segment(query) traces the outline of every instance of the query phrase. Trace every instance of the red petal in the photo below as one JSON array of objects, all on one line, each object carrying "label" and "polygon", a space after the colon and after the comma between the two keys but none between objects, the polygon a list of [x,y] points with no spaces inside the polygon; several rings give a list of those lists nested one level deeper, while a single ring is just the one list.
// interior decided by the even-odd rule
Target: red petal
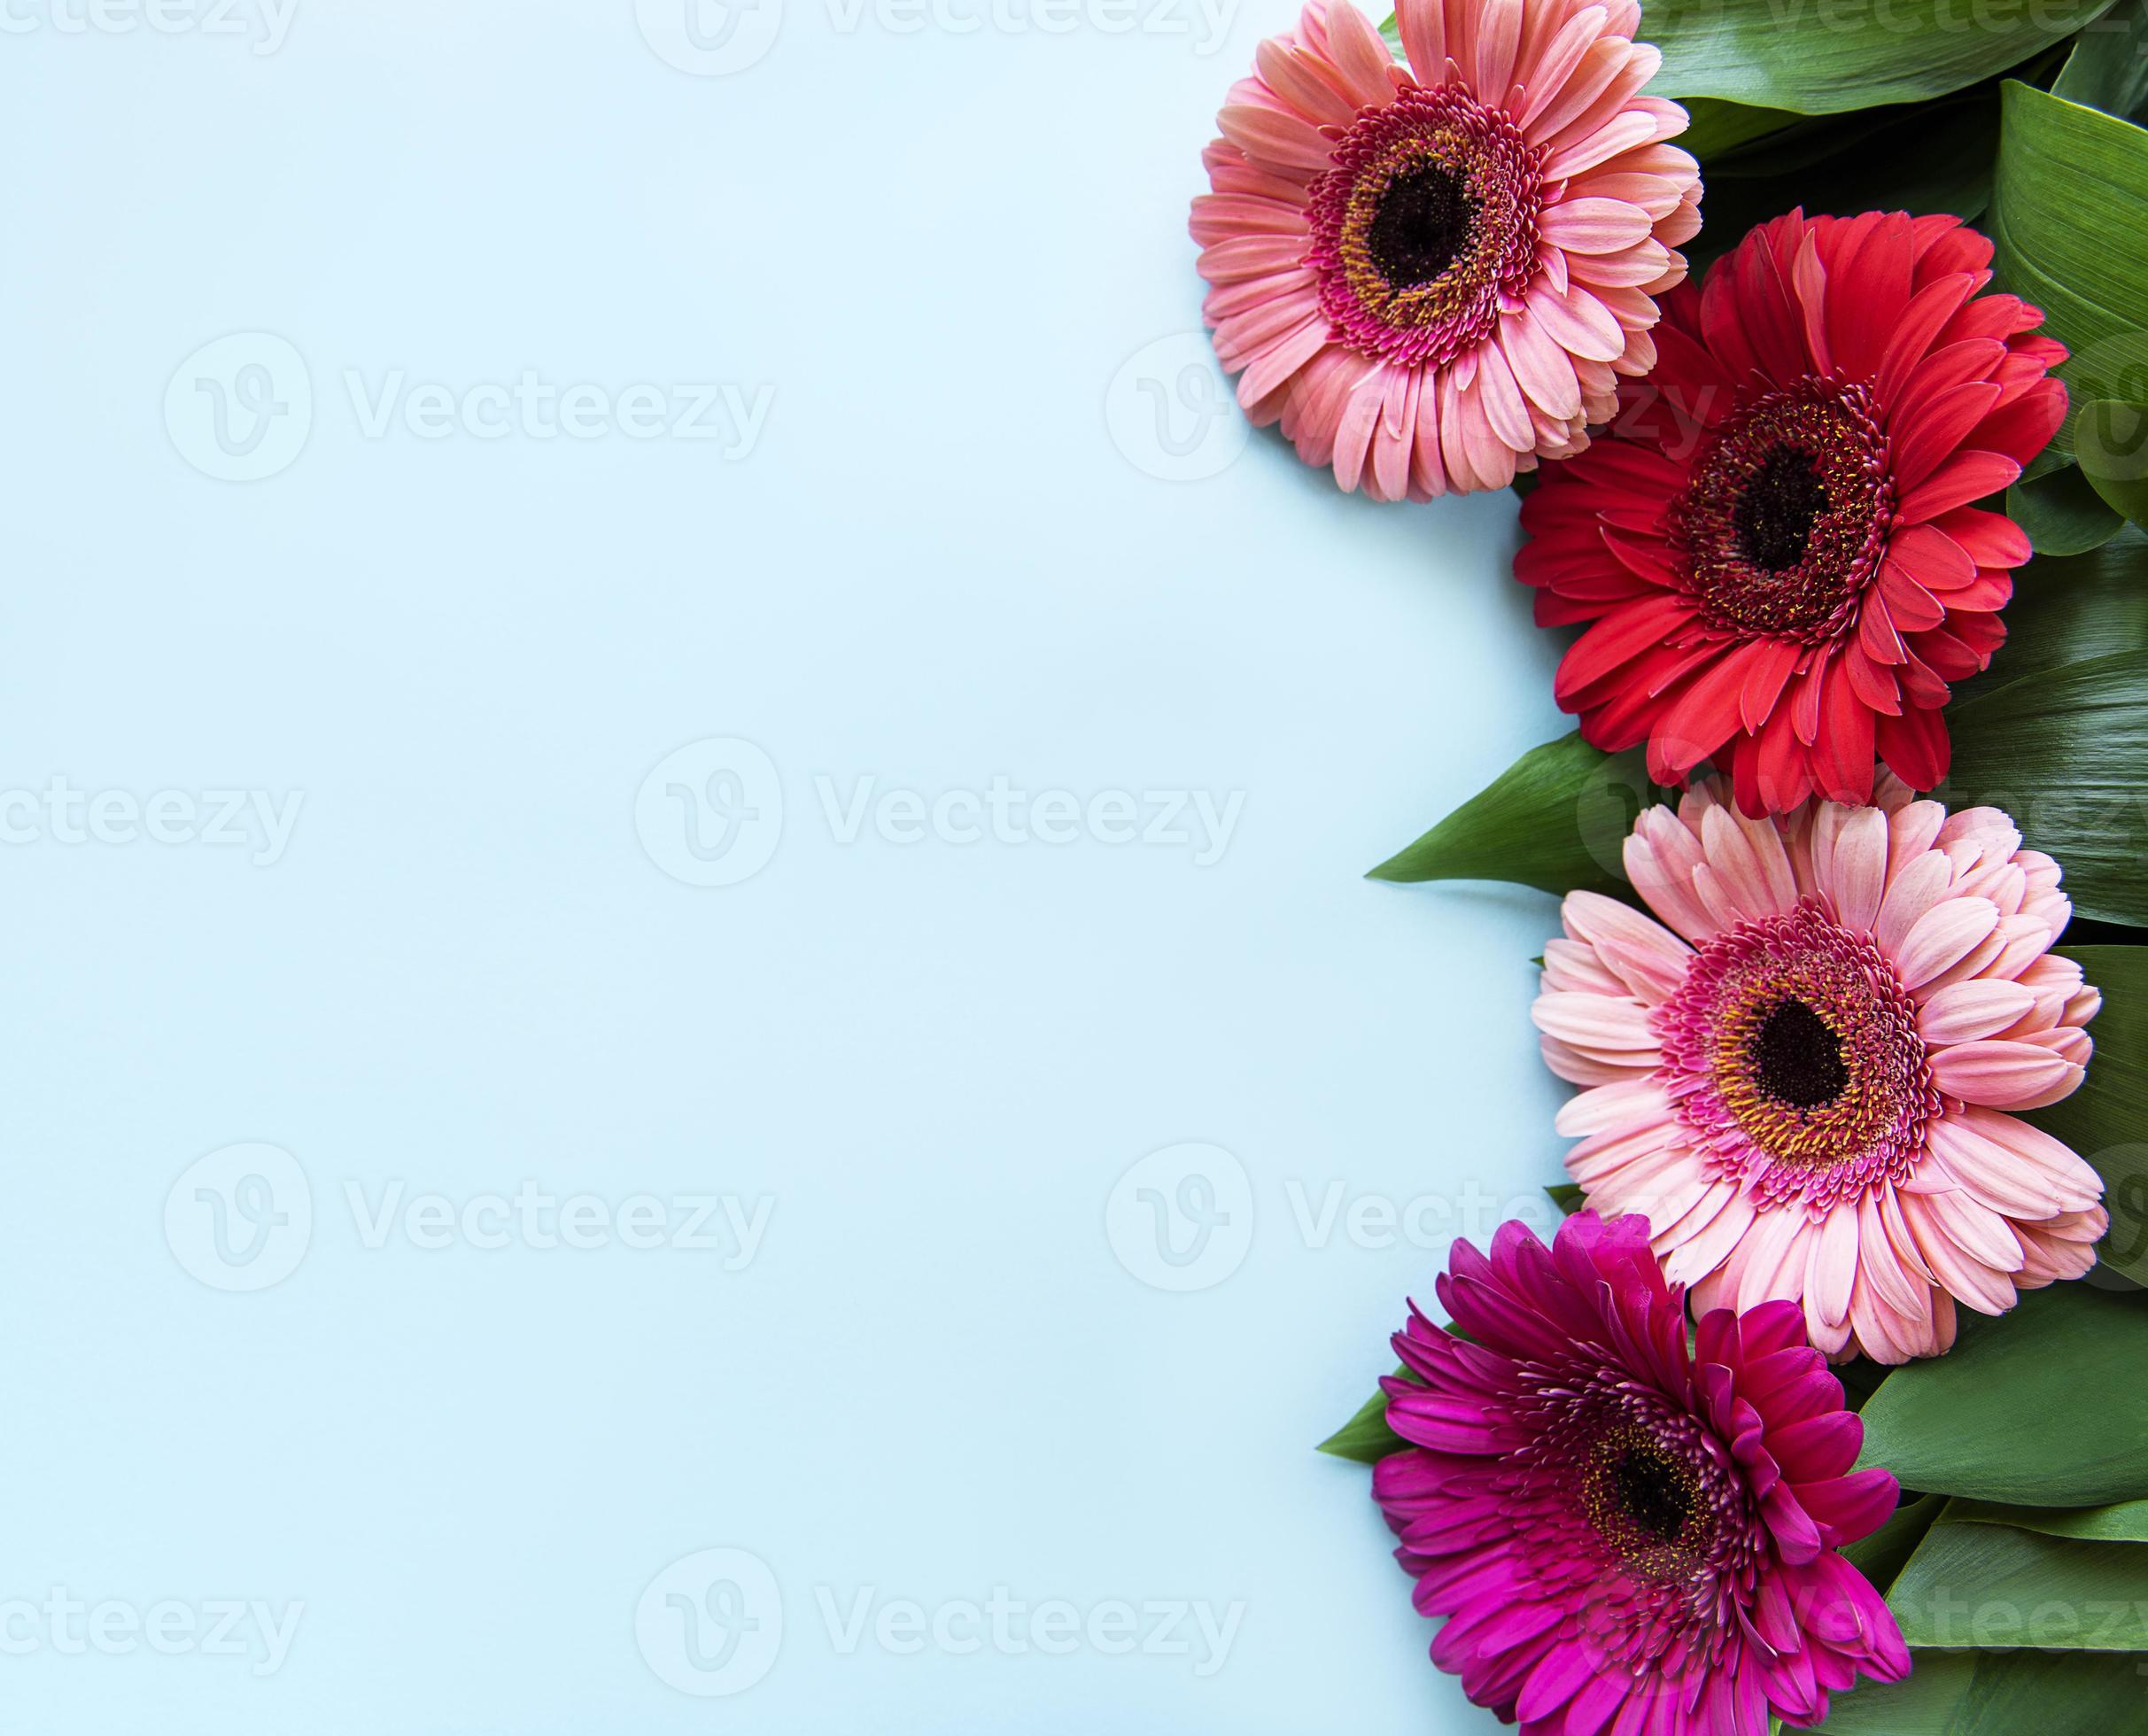
[{"label": "red petal", "polygon": [[1896,523],[1906,525],[1927,522],[1947,511],[1993,495],[2012,484],[2020,473],[2021,465],[2000,453],[1968,449],[1959,452],[1899,502]]},{"label": "red petal", "polygon": [[1874,769],[1875,718],[1873,710],[1857,697],[1845,672],[1838,667],[1829,670],[1822,697],[1822,729],[1815,747],[1814,769],[1822,791],[1834,800],[1861,804],[1870,802]]},{"label": "red petal", "polygon": [[1974,508],[1957,508],[1935,521],[1937,527],[1962,548],[1977,566],[1984,568],[2012,568],[2030,560],[2033,549],[2027,536],[2014,522],[2002,514]]},{"label": "red petal", "polygon": [[1555,678],[1555,694],[1562,702],[1677,631],[1692,618],[1691,606],[1680,596],[1659,593],[1637,605],[1611,613],[1595,624],[1567,652]]},{"label": "red petal", "polygon": [[1945,779],[1950,761],[1950,740],[1940,709],[1911,707],[1898,717],[1881,717],[1878,721],[1876,740],[1877,749],[1890,769],[1917,790],[1932,790]]},{"label": "red petal", "polygon": [[1898,530],[1889,540],[1887,555],[1898,562],[1909,575],[1927,590],[1952,590],[1970,582],[1976,577],[1977,562],[1944,530],[1927,523]]}]

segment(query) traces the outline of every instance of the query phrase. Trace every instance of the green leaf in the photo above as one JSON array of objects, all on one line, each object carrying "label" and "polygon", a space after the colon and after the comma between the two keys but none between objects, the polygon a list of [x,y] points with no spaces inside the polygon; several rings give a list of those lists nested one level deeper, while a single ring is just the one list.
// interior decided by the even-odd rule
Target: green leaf
[{"label": "green leaf", "polygon": [[1897,1686],[1864,1686],[1833,1699],[1834,1712],[1821,1727],[1826,1736],[2128,1736],[2137,1729],[2148,1660],[2115,1653],[1935,1652],[1918,1656],[1912,1676]]},{"label": "green leaf", "polygon": [[2096,1046],[2082,1084],[2073,1095],[2044,1109],[2029,1112],[2026,1118],[2070,1146],[2098,1169],[2105,1182],[2111,1228],[2098,1249],[2102,1262],[2137,1281],[2148,1283],[2148,946],[2097,945],[2060,949],[2081,964],[2089,982],[2104,992],[2104,1004],[2090,1028]]},{"label": "green leaf", "polygon": [[2063,556],[2084,554],[2105,545],[2124,527],[2125,520],[2099,496],[2086,477],[2068,459],[2054,470],[2015,483],[2005,493],[2005,511],[2023,530],[2039,554]]},{"label": "green leaf", "polygon": [[1675,142],[1708,167],[1753,141],[1763,138],[1798,121],[1802,117],[1793,112],[1698,97],[1681,99],[1691,119],[1687,131]]},{"label": "green leaf", "polygon": [[1948,1505],[1948,1523],[1977,1523],[2004,1525],[2057,1537],[2116,1542],[2148,1543],[2148,1500],[2093,1507],[2074,1508],[2025,1507],[1969,1500],[1956,1500]]},{"label": "green leaf", "polygon": [[2077,405],[2074,435],[2074,451],[2081,471],[2105,505],[2137,525],[2148,524],[2148,404],[2113,399],[2094,399]]},{"label": "green leaf", "polygon": [[2148,850],[2144,850],[2144,819],[2148,818],[2148,651],[2130,650],[2073,663],[2013,679],[1948,710],[1954,758],[1945,793],[1950,807],[1989,803],[2010,813],[2032,845],[2059,859],[2074,908],[2087,918],[2138,926],[2148,925]]},{"label": "green leaf", "polygon": [[1976,696],[2026,675],[2123,651],[2148,649],[2148,534],[2125,526],[2121,534],[2094,551],[2074,557],[2038,556],[2015,573],[2013,595],[2005,612],[2007,636],[1989,672],[1955,687],[1957,709]]},{"label": "green leaf", "polygon": [[1990,1523],[1958,1523],[1944,1515],[1927,1534],[1888,1593],[1888,1600],[1911,1647],[1961,1649],[2016,1647],[2112,1651],[2148,1649],[2148,1549],[2136,1544],[2057,1537]]},{"label": "green leaf", "polygon": [[1845,1547],[1841,1553],[1877,1588],[1884,1593],[1895,1581],[1948,1501],[1944,1496],[1927,1495],[1904,1502],[1877,1531]]},{"label": "green leaf", "polygon": [[1671,0],[1644,0],[1639,38],[1662,49],[1665,59],[1650,91],[1678,99],[1703,97],[1803,114],[1828,113],[1943,96],[2005,71],[2076,32],[2107,9],[2111,0],[2051,0],[2041,6],[1986,7],[1972,17],[1949,0],[1891,0],[1885,5],[1856,4],[1856,0],[1722,0],[1699,6]]},{"label": "green leaf", "polygon": [[1851,215],[1868,210],[1906,210],[1914,214],[1946,213],[1974,221],[1989,204],[2000,128],[1999,84],[1989,81],[1942,101],[1887,107],[1803,121],[1706,163],[1702,231],[1685,250],[1695,271],[1735,245],[1751,228],[1799,207],[1811,214]]},{"label": "green leaf", "polygon": [[1528,885],[1558,895],[1580,887],[1628,896],[1622,859],[1624,841],[1640,809],[1663,798],[1648,779],[1638,753],[1609,756],[1586,744],[1577,732],[1530,750],[1498,779],[1406,849],[1370,871],[1369,878],[1403,882],[1454,879],[1501,880]]},{"label": "green leaf", "polygon": [[1585,1202],[1584,1191],[1578,1185],[1571,1183],[1548,1185],[1544,1190],[1565,1214],[1570,1215],[1583,1208]]},{"label": "green leaf", "polygon": [[[2148,399],[2148,227],[2138,221],[2148,195],[2148,130],[2011,80],[2004,87],[2002,134],[1991,225],[1999,282],[2044,311],[2046,330],[2073,353],[2059,372],[2075,405],[2096,399]],[[2073,450],[2073,415],[2070,411],[2060,446]]]},{"label": "green leaf", "polygon": [[2051,90],[2056,97],[2116,116],[2138,121],[2148,117],[2148,0],[2124,0],[2080,35]]},{"label": "green leaf", "polygon": [[1319,1445],[1318,1451],[1363,1463],[1372,1463],[1408,1445],[1389,1428],[1385,1421],[1386,1394],[1376,1391],[1343,1427]]},{"label": "green leaf", "polygon": [[2117,1295],[2076,1281],[2028,1293],[2011,1314],[1996,1321],[1966,1316],[1956,1349],[1950,1355],[1895,1369],[1864,1408],[1864,1465],[1882,1465],[1913,1489],[2028,1505],[2099,1505],[2148,1496],[2148,1298]]}]

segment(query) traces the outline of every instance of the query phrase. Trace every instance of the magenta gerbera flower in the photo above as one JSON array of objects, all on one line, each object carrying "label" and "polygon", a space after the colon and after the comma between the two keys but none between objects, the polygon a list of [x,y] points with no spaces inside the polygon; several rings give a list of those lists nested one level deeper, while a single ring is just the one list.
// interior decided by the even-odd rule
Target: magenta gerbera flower
[{"label": "magenta gerbera flower", "polygon": [[1779,1298],[1800,1303],[1813,1343],[1892,1363],[1944,1352],[1955,1340],[1957,1302],[1993,1315],[2012,1307],[2020,1290],[2083,1275],[2107,1227],[2098,1174],[2065,1144],[2011,1112],[2051,1104],[2079,1086],[2092,1050],[2085,1027],[2101,1004],[2077,963],[2049,950],[2071,918],[2059,867],[1995,808],[1948,811],[1883,775],[1875,807],[1812,802],[1785,817],[1753,820],[1738,811],[1718,779],[1640,815],[1625,849],[1626,872],[1661,921],[1588,891],[1568,896],[1533,1012],[1548,1066],[1585,1089],[1560,1112],[1558,1130],[1580,1138],[1566,1165],[1594,1206],[1647,1216],[1671,1278],[1693,1284],[1697,1306],[1743,1309]]},{"label": "magenta gerbera flower", "polygon": [[1380,1461],[1373,1482],[1423,1615],[1448,1616],[1431,1651],[1438,1665],[1459,1675],[1470,1699],[1533,1736],[1766,1736],[1770,1712],[1800,1726],[1816,1724],[1859,1673],[1889,1682],[1908,1673],[1910,1654],[1880,1595],[1837,1551],[1882,1524],[1897,1502],[1896,1480],[1884,1469],[1852,1470],[1864,1432],[1790,1304],[1707,1314],[1689,1350],[1682,1287],[1663,1279],[1643,1220],[1581,1213],[1563,1225],[1549,1250],[1520,1223],[1502,1226],[1487,1257],[1458,1240],[1437,1292],[1466,1342],[1416,1311],[1393,1342],[1411,1376],[1386,1380],[1388,1424],[1411,1445]]},{"label": "magenta gerbera flower", "polygon": [[1400,0],[1397,20],[1407,70],[1350,0],[1311,0],[1296,31],[1260,44],[1254,74],[1234,85],[1205,159],[1214,191],[1195,199],[1192,219],[1218,356],[1255,424],[1280,423],[1304,458],[1383,501],[1505,486],[1543,455],[1567,456],[1586,446],[1586,427],[1615,413],[1618,376],[1643,376],[1655,362],[1656,299],[1686,275],[1677,244],[1698,231],[1698,167],[1667,142],[1687,128],[1682,108],[1640,92],[1661,63],[1658,50],[1631,40],[1640,16],[1638,0]]}]

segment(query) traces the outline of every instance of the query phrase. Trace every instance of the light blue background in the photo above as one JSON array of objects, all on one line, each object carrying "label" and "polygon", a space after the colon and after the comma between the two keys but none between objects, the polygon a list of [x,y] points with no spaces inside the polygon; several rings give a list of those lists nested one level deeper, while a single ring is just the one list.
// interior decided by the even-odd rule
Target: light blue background
[{"label": "light blue background", "polygon": [[[625,0],[299,0],[287,41],[37,27],[0,37],[7,535],[0,788],[303,792],[289,850],[271,866],[205,842],[0,846],[8,905],[0,1598],[305,1603],[282,1670],[206,1656],[0,1656],[0,1726],[42,1736],[634,1732],[1462,1732],[1494,1727],[1436,1672],[1361,1472],[1310,1449],[1362,1399],[1434,1252],[1307,1244],[1288,1193],[1510,1197],[1557,1177],[1554,1104],[1525,1018],[1549,898],[1366,884],[1360,874],[1561,725],[1511,554],[1508,497],[1388,509],[1342,496],[1267,435],[1207,480],[1159,480],[1114,440],[1105,407],[1128,357],[1198,324],[1186,212],[1214,110],[1286,10],[1247,0],[1206,57],[1198,12],[1171,31],[841,27],[826,0],[794,0],[765,59],[725,77],[689,77],[651,51]],[[749,458],[683,441],[363,438],[339,376],[449,382],[734,382],[774,391]],[[343,1190],[509,1194],[527,1178],[555,1193],[775,1195],[766,1243],[743,1271],[694,1252],[365,1249]],[[812,780],[981,791],[996,772],[1029,789],[1245,792],[1221,860],[1154,845],[835,842]],[[1208,1678],[1187,1657],[838,1653],[813,1597],[984,1600],[1000,1585],[1022,1600],[1245,1602],[1236,1647]],[[780,769],[787,824],[772,862],[744,884],[700,890],[660,872],[635,834],[636,788],[668,752],[710,735],[748,738]],[[713,1545],[756,1551],[784,1588],[783,1650],[765,1680],[721,1700],[674,1693],[638,1652],[635,1602],[667,1562]],[[1255,1236],[1242,1267],[1212,1289],[1171,1295],[1123,1270],[1104,1228],[1113,1183],[1143,1154],[1186,1140],[1227,1147],[1252,1179]],[[313,1244],[287,1281],[251,1295],[196,1283],[165,1240],[166,1194],[200,1156],[245,1140],[284,1147],[312,1179]],[[229,332],[278,333],[306,359],[315,413],[297,462],[252,484],[198,474],[165,426],[165,386],[199,345]]]}]

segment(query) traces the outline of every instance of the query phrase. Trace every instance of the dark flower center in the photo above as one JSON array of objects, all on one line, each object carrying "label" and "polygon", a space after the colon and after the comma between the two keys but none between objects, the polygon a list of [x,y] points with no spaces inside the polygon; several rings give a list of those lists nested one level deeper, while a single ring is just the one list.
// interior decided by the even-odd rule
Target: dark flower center
[{"label": "dark flower center", "polygon": [[1373,260],[1390,284],[1399,288],[1413,287],[1434,280],[1448,267],[1464,244],[1480,204],[1454,171],[1438,163],[1428,163],[1391,181],[1367,229],[1367,246]]},{"label": "dark flower center", "polygon": [[1411,86],[1397,90],[1393,102],[1363,110],[1333,143],[1330,167],[1307,187],[1308,265],[1319,279],[1319,299],[1337,340],[1357,353],[1410,365],[1445,365],[1494,332],[1502,306],[1515,306],[1539,269],[1538,222],[1550,147],[1531,143],[1504,112],[1487,108],[1462,88]]},{"label": "dark flower center", "polygon": [[1737,547],[1754,566],[1768,572],[1781,572],[1795,567],[1803,557],[1817,518],[1828,506],[1814,455],[1798,447],[1782,446],[1766,453],[1733,508],[1733,521]]},{"label": "dark flower center", "polygon": [[1849,631],[1884,553],[1894,506],[1889,450],[1868,384],[1815,375],[1740,404],[1710,431],[1668,515],[1669,537],[1683,568],[1682,583],[1710,626],[1740,638],[1767,634],[1815,645]]},{"label": "dark flower center", "polygon": [[1835,1101],[1848,1085],[1849,1074],[1836,1033],[1807,1004],[1794,998],[1782,1000],[1766,1014],[1750,1042],[1750,1060],[1758,1086],[1767,1096],[1795,1109],[1810,1110]]},{"label": "dark flower center", "polygon": [[1610,1483],[1618,1507],[1634,1527],[1659,1543],[1671,1543],[1677,1539],[1693,1513],[1694,1489],[1690,1476],[1681,1476],[1678,1469],[1662,1456],[1642,1450],[1629,1450],[1618,1455],[1610,1469]]},{"label": "dark flower center", "polygon": [[1857,1197],[1878,1178],[1906,1181],[1924,1157],[1924,1127],[1943,1107],[1918,1026],[1919,1008],[1872,934],[1846,928],[1816,899],[1808,897],[1782,915],[1740,922],[1701,945],[1679,991],[1651,1016],[1663,1046],[1665,1082],[1687,1134],[1742,1180],[1764,1209],[1796,1198],[1825,1205]]}]

